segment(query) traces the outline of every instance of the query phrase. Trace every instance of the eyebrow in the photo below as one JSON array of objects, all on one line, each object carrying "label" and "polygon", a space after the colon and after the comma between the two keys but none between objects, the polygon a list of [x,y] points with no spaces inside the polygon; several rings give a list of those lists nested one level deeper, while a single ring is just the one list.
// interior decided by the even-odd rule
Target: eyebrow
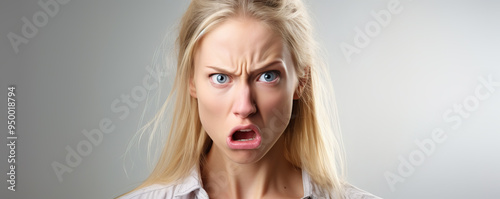
[{"label": "eyebrow", "polygon": [[[268,63],[261,67],[259,67],[251,71],[252,72],[259,72],[264,71],[268,68],[272,66],[274,66],[280,64],[284,69],[286,72],[286,66],[284,62],[284,60],[280,59],[279,60],[275,60]],[[228,74],[232,74],[236,73],[236,70],[231,71],[226,68],[219,67],[210,65],[205,66],[212,69],[213,69],[220,72]]]}]

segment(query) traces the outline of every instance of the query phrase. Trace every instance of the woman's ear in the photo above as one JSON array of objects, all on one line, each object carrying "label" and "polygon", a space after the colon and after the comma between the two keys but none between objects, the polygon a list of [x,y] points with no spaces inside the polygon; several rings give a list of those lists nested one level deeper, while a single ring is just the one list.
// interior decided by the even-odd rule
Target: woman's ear
[{"label": "woman's ear", "polygon": [[193,98],[197,98],[196,91],[195,83],[194,82],[193,78],[190,78],[189,83],[189,88],[190,94]]},{"label": "woman's ear", "polygon": [[304,72],[302,76],[298,78],[298,85],[294,93],[293,99],[300,99],[300,98],[302,95],[303,91],[305,87],[308,83],[310,80],[310,67],[308,66],[309,67],[305,67],[303,72]]}]

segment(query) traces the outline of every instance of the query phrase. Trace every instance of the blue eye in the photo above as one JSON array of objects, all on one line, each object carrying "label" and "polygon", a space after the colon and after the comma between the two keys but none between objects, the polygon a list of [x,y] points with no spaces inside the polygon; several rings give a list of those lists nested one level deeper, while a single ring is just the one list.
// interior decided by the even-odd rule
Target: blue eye
[{"label": "blue eye", "polygon": [[229,81],[229,77],[227,75],[223,74],[214,74],[210,76],[212,82],[216,84],[223,84],[228,82]]},{"label": "blue eye", "polygon": [[259,76],[259,81],[267,82],[271,82],[279,78],[279,72],[277,71],[270,71],[262,73],[260,77]]}]

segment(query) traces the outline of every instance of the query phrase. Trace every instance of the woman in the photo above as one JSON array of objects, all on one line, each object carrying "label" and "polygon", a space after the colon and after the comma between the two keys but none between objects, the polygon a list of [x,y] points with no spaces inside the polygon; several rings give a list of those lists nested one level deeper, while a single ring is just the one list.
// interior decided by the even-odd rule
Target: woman
[{"label": "woman", "polygon": [[[319,198],[378,198],[346,183],[342,178],[342,148],[335,136],[339,125],[329,128],[331,118],[336,121],[335,114],[325,115],[328,104],[322,99],[325,85],[318,83],[321,66],[315,56],[316,50],[307,14],[304,6],[300,0],[192,0],[181,21],[180,32],[177,40],[178,54],[177,73],[172,93],[176,95],[174,115],[167,141],[156,167],[143,184],[121,198]],[[167,107],[167,102],[148,126],[157,131]]]}]

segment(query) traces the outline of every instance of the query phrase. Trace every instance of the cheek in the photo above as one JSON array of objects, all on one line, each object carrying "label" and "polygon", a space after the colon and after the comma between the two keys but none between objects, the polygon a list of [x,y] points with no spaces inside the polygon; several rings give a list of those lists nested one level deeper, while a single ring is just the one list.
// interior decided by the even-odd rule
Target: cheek
[{"label": "cheek", "polygon": [[261,111],[266,128],[274,133],[281,133],[284,131],[290,120],[293,102],[293,92],[288,91],[286,88],[282,90],[277,92],[265,93],[260,93],[259,100],[259,110]]},{"label": "cheek", "polygon": [[214,132],[218,132],[223,130],[219,128],[221,123],[226,120],[227,110],[227,106],[228,102],[226,102],[227,98],[221,96],[216,93],[214,93],[212,89],[206,86],[198,86],[197,89],[197,98],[199,114],[200,120],[204,128],[210,136],[210,137],[214,136]]},{"label": "cheek", "polygon": [[202,122],[205,120],[209,120],[212,118],[218,117],[221,112],[223,103],[217,103],[217,100],[212,96],[202,96],[198,95],[198,101],[200,120],[201,118]]}]

